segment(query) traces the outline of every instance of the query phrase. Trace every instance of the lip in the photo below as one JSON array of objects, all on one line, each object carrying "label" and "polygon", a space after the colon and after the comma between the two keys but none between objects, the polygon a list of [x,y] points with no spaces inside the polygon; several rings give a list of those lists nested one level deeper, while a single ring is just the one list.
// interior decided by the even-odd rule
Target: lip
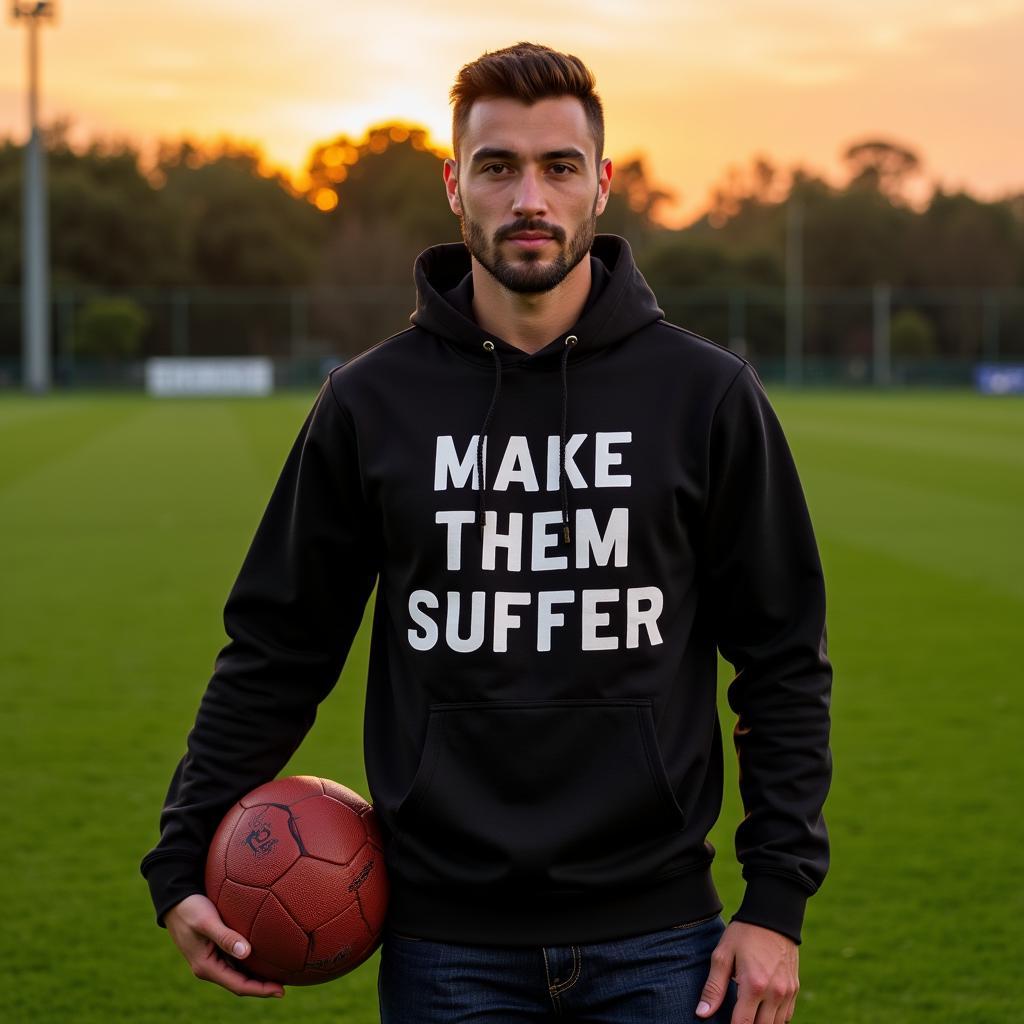
[{"label": "lip", "polygon": [[510,236],[507,240],[517,245],[527,248],[539,248],[553,240],[552,236],[546,235],[532,236],[534,237],[514,236]]}]

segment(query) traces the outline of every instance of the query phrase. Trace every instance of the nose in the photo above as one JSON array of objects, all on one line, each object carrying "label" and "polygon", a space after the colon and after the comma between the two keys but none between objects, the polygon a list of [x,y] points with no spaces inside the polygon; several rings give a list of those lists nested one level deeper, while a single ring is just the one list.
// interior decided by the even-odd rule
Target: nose
[{"label": "nose", "polygon": [[535,172],[526,169],[520,176],[519,183],[515,193],[514,200],[513,212],[516,217],[529,218],[543,215],[547,208],[540,183]]}]

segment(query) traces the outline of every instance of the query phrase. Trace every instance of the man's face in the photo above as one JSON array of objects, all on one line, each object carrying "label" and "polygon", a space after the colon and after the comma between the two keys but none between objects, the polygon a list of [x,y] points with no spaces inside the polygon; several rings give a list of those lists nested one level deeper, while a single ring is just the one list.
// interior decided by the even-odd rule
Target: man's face
[{"label": "man's face", "polygon": [[[522,293],[545,292],[555,287],[591,251],[597,218],[607,203],[612,166],[610,160],[601,160],[600,175],[595,164],[595,146],[581,101],[571,96],[543,99],[530,106],[511,98],[488,98],[475,101],[460,141],[460,161],[445,160],[444,175],[449,203],[460,221],[463,239],[472,256],[506,289]],[[521,233],[543,233],[543,238],[529,240],[512,237]]]}]

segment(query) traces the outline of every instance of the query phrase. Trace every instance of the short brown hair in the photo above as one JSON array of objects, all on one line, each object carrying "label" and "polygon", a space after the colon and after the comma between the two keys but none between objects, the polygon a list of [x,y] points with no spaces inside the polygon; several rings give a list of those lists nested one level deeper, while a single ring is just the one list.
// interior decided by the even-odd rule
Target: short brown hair
[{"label": "short brown hair", "polygon": [[595,76],[578,57],[556,51],[546,46],[523,41],[500,50],[487,52],[461,68],[450,91],[450,101],[454,104],[452,125],[453,149],[458,161],[460,136],[464,133],[472,104],[483,97],[509,97],[530,104],[547,97],[574,96],[581,100],[595,144],[596,162],[599,167],[604,147],[604,122],[602,102],[595,90]]}]

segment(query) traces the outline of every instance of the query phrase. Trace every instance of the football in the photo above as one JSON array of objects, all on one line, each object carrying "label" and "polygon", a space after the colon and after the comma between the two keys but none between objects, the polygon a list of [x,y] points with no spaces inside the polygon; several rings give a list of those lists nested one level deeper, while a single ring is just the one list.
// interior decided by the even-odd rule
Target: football
[{"label": "football", "polygon": [[225,815],[210,844],[205,869],[205,891],[227,925],[242,934],[251,944],[251,954],[243,960],[227,959],[242,972],[281,984],[308,985],[329,981],[347,973],[369,958],[378,946],[387,909],[388,889],[380,832],[373,806],[356,792],[336,782],[311,776],[292,776],[268,782],[241,798]]}]

